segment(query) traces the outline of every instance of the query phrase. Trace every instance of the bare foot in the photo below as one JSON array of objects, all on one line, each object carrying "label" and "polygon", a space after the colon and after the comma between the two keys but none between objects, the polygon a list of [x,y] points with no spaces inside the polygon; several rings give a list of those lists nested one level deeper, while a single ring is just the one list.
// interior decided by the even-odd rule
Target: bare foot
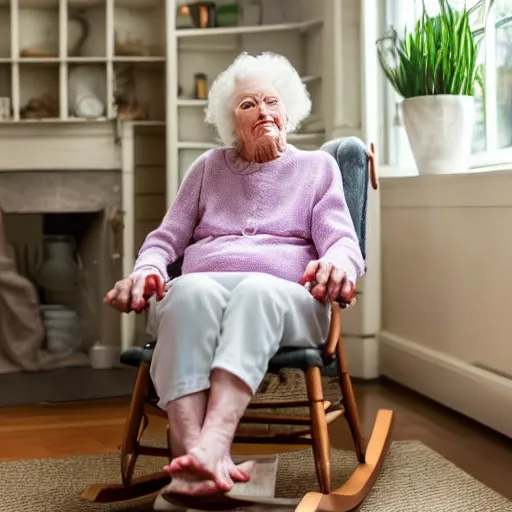
[{"label": "bare foot", "polygon": [[216,453],[215,449],[211,450],[207,450],[200,446],[189,451],[189,453],[183,456],[175,458],[168,466],[168,472],[171,474],[172,478],[176,477],[180,478],[183,475],[196,480],[213,480],[219,492],[229,492],[233,487],[234,483],[229,473],[227,461],[224,455]]},{"label": "bare foot", "polygon": [[[230,456],[226,455],[224,458],[224,464],[228,474],[234,482],[247,483],[250,479],[250,471],[254,468],[255,462],[253,461],[249,461],[236,465]],[[173,459],[170,464],[163,467],[163,471],[164,471],[170,474],[176,474],[184,470],[188,466],[183,459],[183,457],[178,457],[180,458]]]},{"label": "bare foot", "polygon": [[[173,474],[171,482],[167,488],[167,493],[172,494],[179,494],[193,496],[209,496],[221,492],[227,492],[232,489],[234,484],[232,481],[230,488],[224,487],[220,487],[214,479],[202,478],[186,470],[182,470]],[[256,465],[256,461],[246,461],[236,466],[231,457],[227,456],[221,462],[217,472],[215,474],[218,479],[221,475],[227,482],[230,477],[239,482],[244,483],[250,481],[250,474]],[[233,475],[229,474],[233,471]]]},{"label": "bare foot", "polygon": [[[205,476],[211,476],[211,473],[201,465],[199,465],[196,458],[188,454],[174,459],[169,464],[163,467],[164,471],[171,474],[183,471],[193,467],[195,470],[196,468]],[[255,466],[246,462],[236,465],[230,456],[226,455],[224,458],[224,463],[228,473],[234,481],[241,482],[246,482],[250,480],[249,471]]]}]

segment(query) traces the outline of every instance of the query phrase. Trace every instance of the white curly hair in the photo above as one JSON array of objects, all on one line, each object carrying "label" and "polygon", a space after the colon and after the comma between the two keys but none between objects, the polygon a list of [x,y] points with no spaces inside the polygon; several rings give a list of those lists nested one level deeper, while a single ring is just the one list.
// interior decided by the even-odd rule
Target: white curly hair
[{"label": "white curly hair", "polygon": [[269,52],[265,52],[254,57],[243,51],[227,69],[217,76],[210,89],[205,119],[207,123],[215,127],[223,143],[227,146],[233,146],[237,141],[237,136],[234,101],[236,85],[239,79],[250,77],[263,77],[272,84],[284,105],[287,118],[286,132],[294,132],[311,112],[311,99],[308,91],[294,67],[284,56]]}]

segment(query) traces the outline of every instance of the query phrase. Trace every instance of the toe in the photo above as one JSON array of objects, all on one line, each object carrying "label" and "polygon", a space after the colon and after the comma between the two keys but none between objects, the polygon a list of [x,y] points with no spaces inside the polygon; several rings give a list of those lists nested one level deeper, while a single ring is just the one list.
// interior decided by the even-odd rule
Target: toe
[{"label": "toe", "polygon": [[189,467],[191,464],[190,458],[188,455],[184,455],[173,459],[167,467],[169,468],[169,472],[175,472],[183,470],[185,468]]},{"label": "toe", "polygon": [[247,482],[249,479],[249,475],[235,466],[229,473],[232,479],[236,481],[243,482]]},{"label": "toe", "polygon": [[217,466],[217,470],[214,476],[214,480],[219,490],[226,492],[230,491],[233,487],[234,483],[230,475],[230,468],[224,461],[220,461]]},{"label": "toe", "polygon": [[236,465],[231,457],[228,456],[224,459],[225,463],[225,467],[228,471],[228,475],[236,482],[240,482],[244,483],[250,480],[249,468],[251,471],[254,467],[251,465],[252,461]]},{"label": "toe", "polygon": [[238,470],[244,472],[242,473],[246,474],[249,479],[251,474],[255,469],[258,463],[254,460],[250,460],[242,463],[236,466]]},{"label": "toe", "polygon": [[217,486],[214,481],[210,480],[207,480],[203,482],[201,489],[201,494],[205,495],[209,495],[217,493],[219,489],[218,490]]}]

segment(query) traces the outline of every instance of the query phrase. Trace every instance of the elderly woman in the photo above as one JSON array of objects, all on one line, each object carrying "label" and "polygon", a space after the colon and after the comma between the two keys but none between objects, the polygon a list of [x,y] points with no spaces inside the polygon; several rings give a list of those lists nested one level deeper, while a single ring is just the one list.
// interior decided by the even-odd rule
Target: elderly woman
[{"label": "elderly woman", "polygon": [[[335,159],[324,151],[301,151],[286,142],[286,133],[294,130],[309,113],[312,102],[298,74],[285,57],[267,53],[254,57],[242,53],[216,80],[211,88],[206,119],[216,127],[225,147],[208,151],[192,165],[160,227],[149,234],[141,248],[132,275],[118,282],[105,299],[122,312],[143,311],[147,305],[144,292],[147,276],[157,275],[156,297],[150,300],[147,331],[157,339],[150,373],[162,408],[167,411],[171,428],[172,461],[165,468],[172,476],[169,492],[203,495],[231,489],[236,481],[249,480],[247,468],[235,466],[231,458],[231,445],[240,419],[263,378],[270,360],[280,347],[316,347],[326,340],[330,322],[330,302],[339,298],[350,303],[357,278],[364,273],[364,263],[343,192],[340,171]],[[182,276],[168,282],[167,266],[183,256]]]}]

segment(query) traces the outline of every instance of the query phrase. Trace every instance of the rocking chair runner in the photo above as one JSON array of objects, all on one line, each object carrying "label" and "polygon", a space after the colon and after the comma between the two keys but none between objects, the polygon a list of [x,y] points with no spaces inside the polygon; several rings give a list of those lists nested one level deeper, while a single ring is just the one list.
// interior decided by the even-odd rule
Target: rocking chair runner
[{"label": "rocking chair runner", "polygon": [[[237,435],[234,441],[243,443],[312,445],[318,481],[321,493],[311,492],[305,495],[296,508],[300,512],[326,511],[339,512],[351,510],[359,505],[370,491],[378,475],[389,444],[394,412],[385,410],[378,412],[371,437],[366,448],[363,441],[356,404],[347,368],[341,332],[341,310],[346,304],[334,303],[330,331],[325,345],[318,349],[281,349],[269,363],[268,372],[278,372],[284,368],[291,368],[305,372],[307,393],[307,401],[252,401],[240,424],[252,424],[295,425],[293,429],[269,435]],[[143,455],[170,457],[170,449],[145,446],[139,442],[148,423],[148,413],[166,417],[166,413],[156,406],[158,399],[149,372],[155,341],[143,347],[133,347],[122,354],[121,363],[139,368],[126,424],[121,450],[121,469],[122,485],[95,485],[87,489],[81,497],[96,502],[111,502],[127,500],[155,493],[168,484],[170,477],[163,472],[139,478],[132,477],[138,456]],[[358,138],[333,140],[321,148],[333,155],[340,166],[346,199],[363,255],[365,255],[365,227],[368,181],[377,190],[373,144],[369,152]],[[328,425],[342,415],[346,417],[354,443],[358,465],[350,478],[339,489],[331,490],[330,448]],[[342,408],[325,401],[322,386],[322,370],[331,365],[336,365],[342,398]],[[210,498],[200,505],[204,508],[231,508],[250,505],[251,501],[234,499],[227,496],[219,501]],[[294,417],[282,414],[269,416],[261,413],[274,408],[284,410],[302,406],[309,408],[309,417]],[[183,505],[198,509],[198,498],[183,497]],[[180,263],[169,266],[170,278],[180,275]]]}]

